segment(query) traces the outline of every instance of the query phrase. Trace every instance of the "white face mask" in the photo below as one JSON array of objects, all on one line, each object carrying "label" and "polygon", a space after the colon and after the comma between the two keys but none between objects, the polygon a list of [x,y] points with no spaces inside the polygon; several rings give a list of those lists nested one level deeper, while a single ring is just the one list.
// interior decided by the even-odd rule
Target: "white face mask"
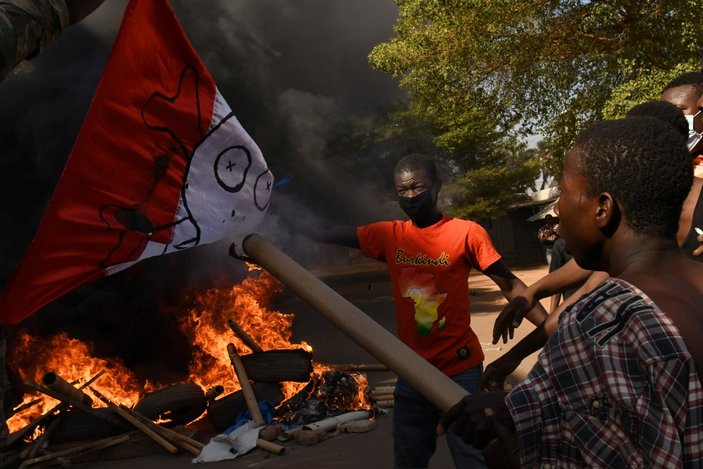
[{"label": "white face mask", "polygon": [[703,137],[703,134],[696,132],[694,128],[694,119],[701,113],[700,109],[696,114],[692,115],[684,115],[688,123],[689,129],[689,134],[687,142],[687,147],[689,152],[696,147]]}]

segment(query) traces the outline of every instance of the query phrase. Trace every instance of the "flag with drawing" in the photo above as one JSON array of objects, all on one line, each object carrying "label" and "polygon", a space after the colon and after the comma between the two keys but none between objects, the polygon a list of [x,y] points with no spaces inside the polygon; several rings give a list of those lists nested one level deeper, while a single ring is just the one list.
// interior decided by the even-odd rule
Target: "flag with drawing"
[{"label": "flag with drawing", "polygon": [[9,281],[0,300],[0,322],[6,325],[16,324],[58,297],[83,284],[124,269],[145,258],[171,253],[228,238],[239,240],[253,231],[262,219],[270,199],[273,178],[259,149],[240,124],[187,38],[166,0],[130,0],[114,45],[77,139],[34,238]]}]

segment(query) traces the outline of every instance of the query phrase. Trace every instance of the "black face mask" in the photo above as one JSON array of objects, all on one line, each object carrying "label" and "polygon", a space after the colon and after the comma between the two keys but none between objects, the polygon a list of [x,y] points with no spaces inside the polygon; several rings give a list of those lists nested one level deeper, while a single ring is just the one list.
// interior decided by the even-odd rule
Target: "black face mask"
[{"label": "black face mask", "polygon": [[399,206],[413,222],[417,226],[423,228],[429,226],[433,223],[433,213],[434,203],[432,199],[432,190],[427,190],[416,196],[412,197],[398,197]]}]

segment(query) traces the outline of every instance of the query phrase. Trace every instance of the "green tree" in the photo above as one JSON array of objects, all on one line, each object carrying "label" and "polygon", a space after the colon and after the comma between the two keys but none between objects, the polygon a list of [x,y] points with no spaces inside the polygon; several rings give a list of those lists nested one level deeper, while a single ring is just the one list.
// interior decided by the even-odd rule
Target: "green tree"
[{"label": "green tree", "polygon": [[699,68],[697,61],[688,61],[690,62],[680,64],[669,70],[655,70],[650,73],[639,76],[616,87],[612,92],[610,97],[604,105],[602,114],[604,119],[615,119],[624,117],[628,110],[634,106],[650,100],[658,100],[664,87],[673,79],[682,74]]},{"label": "green tree", "polygon": [[507,207],[527,199],[525,189],[534,184],[536,175],[539,171],[538,161],[524,154],[524,150],[520,150],[514,155],[510,155],[503,165],[485,165],[457,174],[445,188],[444,192],[446,211],[458,217],[474,219],[485,219],[497,217],[505,212]]},{"label": "green tree", "polygon": [[[477,173],[508,174],[505,155],[515,144],[515,138],[535,133],[544,136],[551,161],[544,166],[555,172],[576,135],[587,125],[603,117],[606,104],[611,103],[608,112],[620,112],[614,102],[624,102],[629,82],[636,89],[639,80],[647,80],[661,73],[670,73],[678,65],[694,66],[699,63],[703,34],[702,7],[697,0],[396,0],[400,10],[394,37],[374,48],[369,57],[372,66],[395,76],[409,93],[408,109],[393,115],[394,126],[417,120],[427,123],[434,133],[434,145],[447,151],[457,175],[486,180]],[[493,180],[498,198],[513,181],[496,176]],[[524,170],[535,169],[528,154]]]}]

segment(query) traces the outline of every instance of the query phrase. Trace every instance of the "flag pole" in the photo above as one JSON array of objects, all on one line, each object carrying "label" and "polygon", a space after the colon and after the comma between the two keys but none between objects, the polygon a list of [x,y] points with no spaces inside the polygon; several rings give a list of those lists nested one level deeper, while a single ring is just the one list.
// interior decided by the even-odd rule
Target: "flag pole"
[{"label": "flag pole", "polygon": [[243,248],[247,255],[255,262],[263,267],[309,304],[344,333],[387,366],[391,370],[418,390],[444,412],[469,393],[398,339],[398,338],[320,280],[260,235],[252,234],[244,239]]}]

